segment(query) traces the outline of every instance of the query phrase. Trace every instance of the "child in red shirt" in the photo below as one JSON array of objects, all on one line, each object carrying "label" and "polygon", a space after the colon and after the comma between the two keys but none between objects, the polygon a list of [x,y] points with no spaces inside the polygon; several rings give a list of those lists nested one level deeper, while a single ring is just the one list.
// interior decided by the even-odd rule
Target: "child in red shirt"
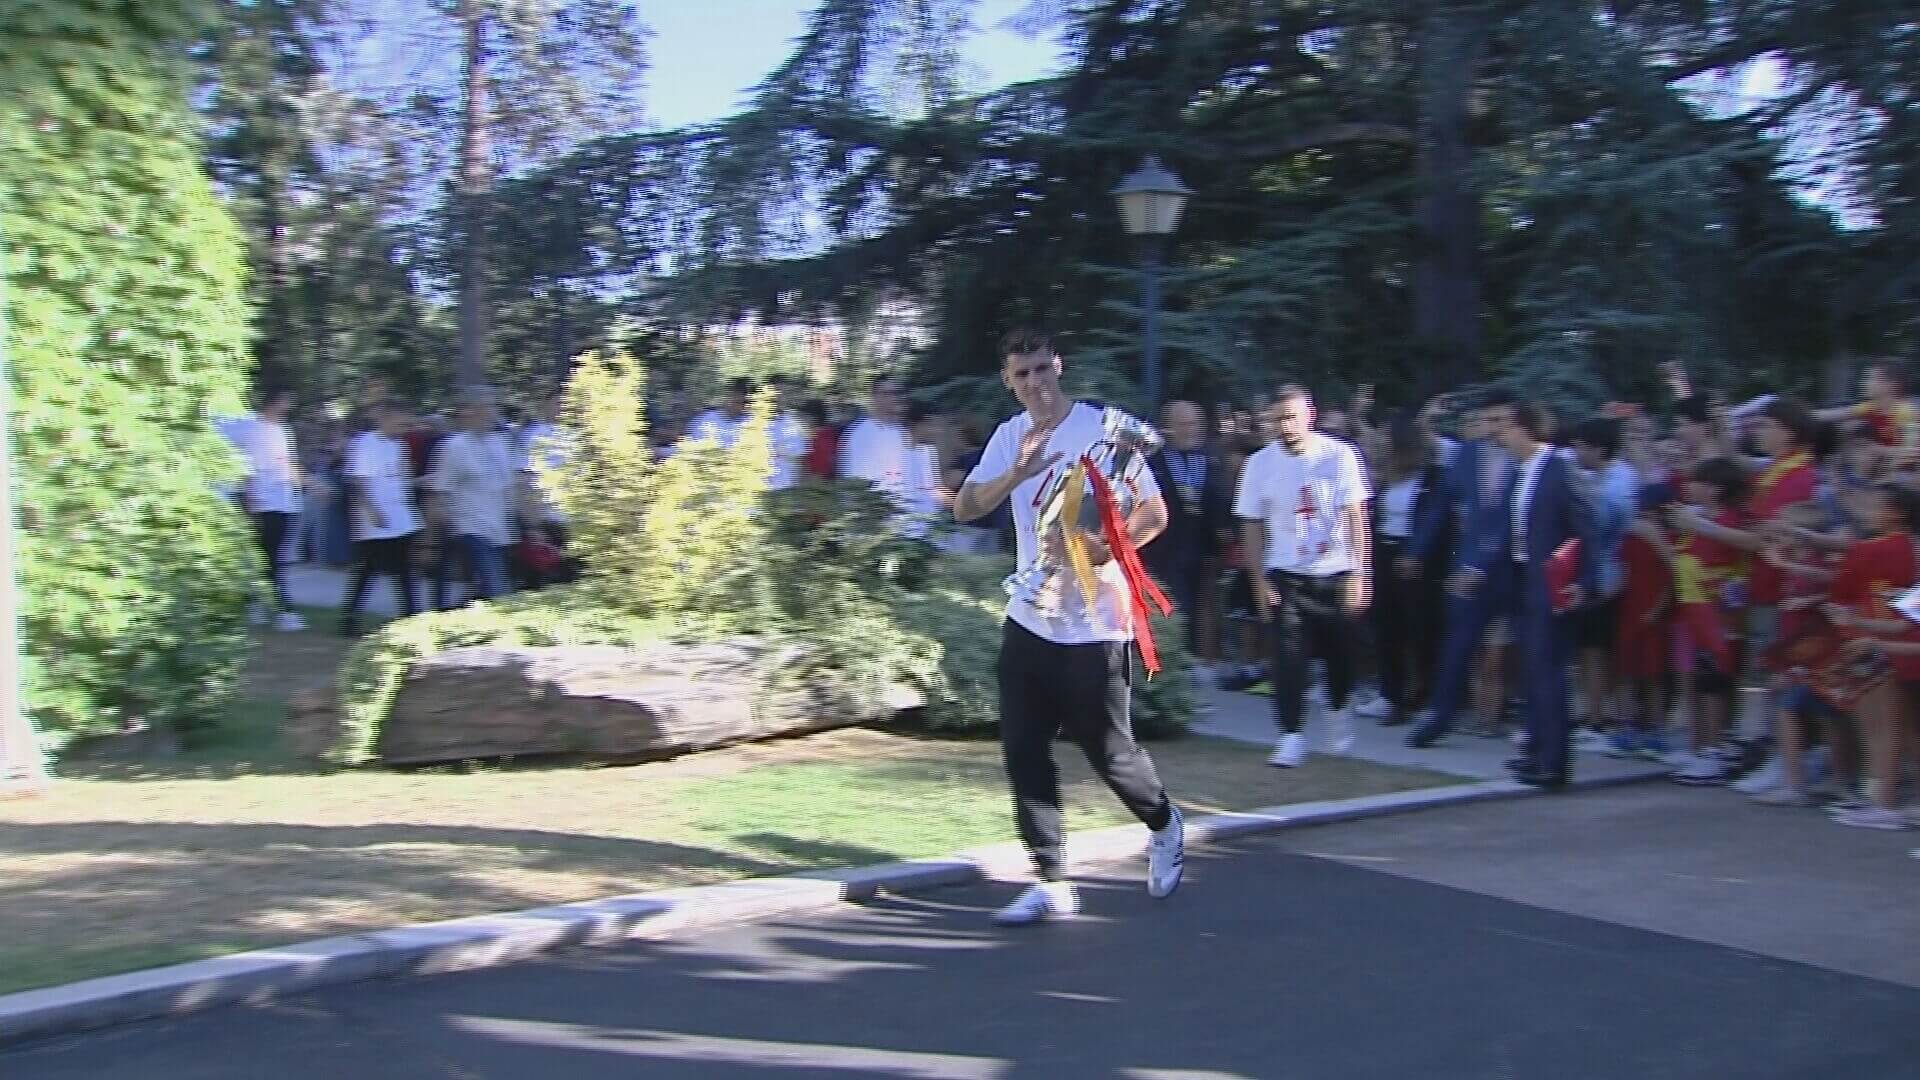
[{"label": "child in red shirt", "polygon": [[1858,827],[1895,830],[1908,826],[1899,804],[1911,696],[1920,686],[1920,634],[1890,603],[1914,584],[1920,568],[1913,532],[1920,523],[1920,499],[1905,488],[1881,484],[1870,501],[1870,527],[1877,534],[1850,547],[1836,574],[1826,614],[1831,622],[1852,639],[1843,653],[1853,659],[1885,658],[1893,676],[1862,695],[1856,704],[1871,782],[1869,803],[1835,815],[1837,823]]},{"label": "child in red shirt", "polygon": [[1658,521],[1671,502],[1670,490],[1657,484],[1643,490],[1640,510],[1622,544],[1625,579],[1616,620],[1615,667],[1627,713],[1621,730],[1613,736],[1608,754],[1618,757],[1637,755],[1662,758],[1666,749],[1662,732],[1665,722],[1664,684],[1670,641],[1672,574],[1667,561],[1668,543]]}]

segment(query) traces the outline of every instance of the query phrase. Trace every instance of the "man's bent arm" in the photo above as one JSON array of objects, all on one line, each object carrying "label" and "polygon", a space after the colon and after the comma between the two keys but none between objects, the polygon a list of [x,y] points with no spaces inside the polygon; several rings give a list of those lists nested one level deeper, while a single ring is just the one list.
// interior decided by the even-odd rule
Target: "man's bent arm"
[{"label": "man's bent arm", "polygon": [[953,511],[956,521],[963,524],[977,520],[990,514],[1006,501],[1017,484],[1013,479],[1013,470],[995,479],[981,482],[968,481],[963,483],[953,502]]},{"label": "man's bent arm", "polygon": [[1165,501],[1161,495],[1156,494],[1136,505],[1127,520],[1127,532],[1136,549],[1143,548],[1162,533],[1168,525],[1169,517]]}]

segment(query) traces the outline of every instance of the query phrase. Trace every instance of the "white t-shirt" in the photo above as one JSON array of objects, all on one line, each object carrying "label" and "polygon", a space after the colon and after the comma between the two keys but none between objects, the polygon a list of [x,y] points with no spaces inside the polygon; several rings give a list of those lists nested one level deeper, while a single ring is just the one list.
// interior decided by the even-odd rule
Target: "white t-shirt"
[{"label": "white t-shirt", "polygon": [[300,511],[300,473],[291,433],[284,424],[256,416],[243,430],[241,449],[247,457],[248,473],[245,481],[249,508],[252,512],[294,514]]},{"label": "white t-shirt", "polygon": [[690,428],[689,438],[695,440],[711,438],[721,449],[732,449],[748,418],[744,415],[737,419],[718,409],[712,409],[697,416]]},{"label": "white t-shirt", "polygon": [[1365,502],[1370,496],[1355,450],[1345,442],[1314,432],[1308,434],[1301,454],[1295,456],[1277,441],[1254,453],[1243,469],[1234,510],[1240,518],[1265,521],[1268,540],[1265,567],[1314,577],[1361,570],[1344,510]]},{"label": "white t-shirt", "polygon": [[[519,469],[529,475],[529,482],[534,483],[533,477],[540,472],[554,473],[561,469],[571,460],[576,449],[576,442],[573,433],[551,423],[542,421],[531,425],[524,431],[521,439]],[[544,520],[564,524],[568,519],[562,510],[535,484],[535,490],[539,499],[541,514]]]},{"label": "white t-shirt", "polygon": [[1417,473],[1390,485],[1380,499],[1380,532],[1385,536],[1404,540],[1412,536],[1414,521],[1414,509],[1421,489],[1422,477]]},{"label": "white t-shirt", "polygon": [[[1070,580],[1070,570],[1061,590],[1064,602],[1052,618],[1016,597],[1009,600],[1006,617],[1038,636],[1058,644],[1082,644],[1133,639],[1131,596],[1119,563],[1111,561],[1098,568],[1097,605],[1090,611],[1077,585]],[[1017,566],[1024,571],[1040,559],[1041,543],[1036,531],[1041,501],[1058,478],[1052,470],[1023,481],[1010,495],[1017,545]],[[1045,453],[1063,455],[1054,470],[1063,470],[1104,436],[1101,409],[1078,401],[1050,437]],[[1030,414],[1023,412],[998,426],[967,481],[978,484],[998,479],[1014,467],[1022,440],[1034,425]],[[1136,454],[1123,458],[1123,474],[1113,485],[1123,513],[1161,492],[1143,456]],[[1090,483],[1085,498],[1086,513],[1091,513],[1094,502]]]},{"label": "white t-shirt", "polygon": [[363,513],[358,499],[353,502],[353,532],[355,540],[376,540],[407,536],[419,530],[420,522],[414,510],[411,497],[413,472],[410,454],[406,445],[398,439],[386,437],[377,431],[368,431],[356,437],[349,447],[346,473],[357,482],[364,497],[380,511],[385,520],[385,527],[376,529]]},{"label": "white t-shirt", "polygon": [[433,470],[425,480],[426,486],[447,497],[448,521],[452,535],[476,537],[501,547],[514,543],[513,512],[517,474],[516,457],[506,436],[494,431],[481,434],[458,432],[449,435],[436,450]]},{"label": "white t-shirt", "polygon": [[809,448],[809,437],[804,425],[792,415],[781,413],[773,418],[770,427],[770,439],[772,446],[772,473],[770,487],[775,490],[787,489],[797,483],[801,474],[802,463]]},{"label": "white t-shirt", "polygon": [[913,508],[916,500],[914,489],[915,472],[911,442],[905,427],[868,417],[854,423],[843,436],[841,451],[841,475],[848,478],[866,479],[905,508]]}]

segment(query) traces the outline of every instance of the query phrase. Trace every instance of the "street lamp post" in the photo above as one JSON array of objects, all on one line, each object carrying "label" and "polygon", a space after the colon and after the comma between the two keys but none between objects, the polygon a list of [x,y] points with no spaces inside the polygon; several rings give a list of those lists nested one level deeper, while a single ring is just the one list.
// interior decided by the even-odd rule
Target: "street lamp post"
[{"label": "street lamp post", "polygon": [[1145,317],[1143,378],[1150,410],[1160,408],[1162,393],[1158,327],[1159,309],[1159,273],[1164,242],[1176,227],[1191,191],[1153,155],[1149,155],[1135,172],[1124,179],[1113,191],[1126,232],[1137,238],[1141,253]]}]

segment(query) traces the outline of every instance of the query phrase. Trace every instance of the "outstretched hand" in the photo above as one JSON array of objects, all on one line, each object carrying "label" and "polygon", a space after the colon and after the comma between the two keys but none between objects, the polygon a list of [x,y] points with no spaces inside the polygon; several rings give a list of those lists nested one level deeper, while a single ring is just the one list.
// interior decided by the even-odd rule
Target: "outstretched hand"
[{"label": "outstretched hand", "polygon": [[1015,486],[1053,467],[1062,459],[1063,454],[1056,452],[1049,454],[1045,453],[1046,445],[1058,424],[1043,427],[1036,426],[1023,437],[1012,471]]}]

